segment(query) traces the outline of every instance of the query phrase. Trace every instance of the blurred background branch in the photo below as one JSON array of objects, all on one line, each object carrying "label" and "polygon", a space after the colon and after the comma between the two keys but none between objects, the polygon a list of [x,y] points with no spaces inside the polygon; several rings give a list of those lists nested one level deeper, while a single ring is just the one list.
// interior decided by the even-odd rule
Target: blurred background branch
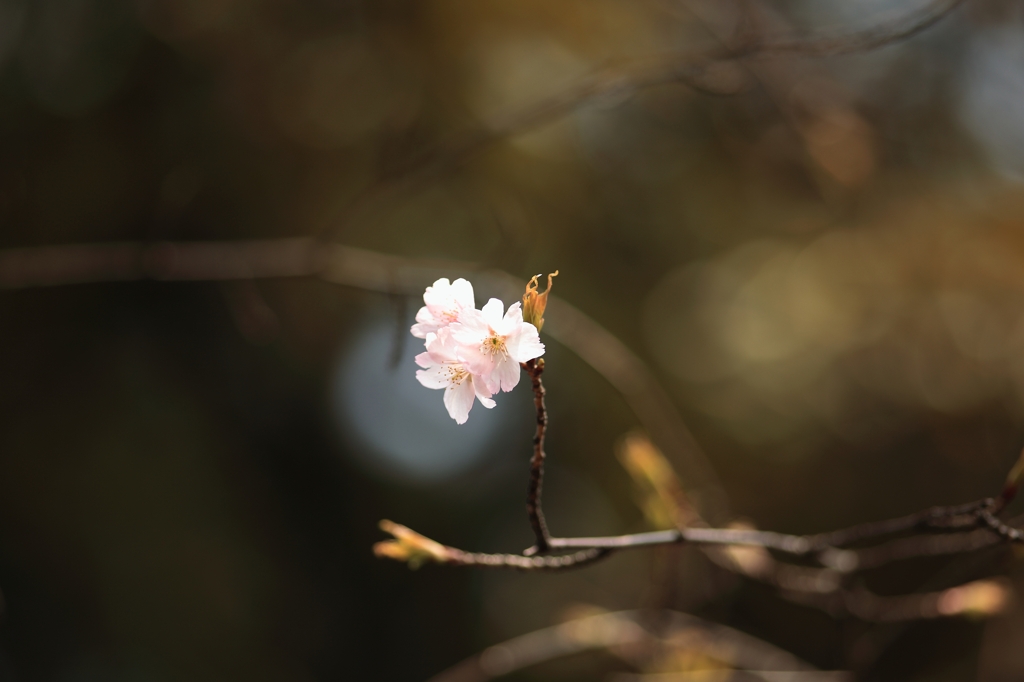
[{"label": "blurred background branch", "polygon": [[[546,661],[594,649],[608,649],[621,659],[642,669],[653,669],[674,662],[683,664],[687,667],[664,675],[684,676],[688,673],[729,672],[751,669],[793,674],[818,672],[806,662],[766,642],[728,627],[679,612],[626,611],[608,613],[577,607],[577,611],[591,611],[558,625],[538,630],[490,647],[477,656],[466,660],[432,678],[429,682],[481,682],[510,674]],[[849,680],[847,674],[817,673],[824,677],[807,679]],[[650,628],[652,621],[663,624],[656,631]],[[634,676],[621,675],[626,680]]]}]

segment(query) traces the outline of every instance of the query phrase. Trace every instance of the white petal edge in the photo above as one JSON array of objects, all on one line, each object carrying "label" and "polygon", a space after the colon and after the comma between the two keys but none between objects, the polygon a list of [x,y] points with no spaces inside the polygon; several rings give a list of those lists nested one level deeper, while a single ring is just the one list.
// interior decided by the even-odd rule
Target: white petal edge
[{"label": "white petal edge", "polygon": [[416,371],[416,378],[423,386],[433,389],[440,389],[449,387],[451,383],[449,374],[447,368],[443,365],[436,365],[432,367]]},{"label": "white petal edge", "polygon": [[445,390],[444,397],[444,402],[450,416],[455,420],[457,424],[463,424],[466,422],[476,396],[471,381],[467,380],[455,385],[451,385]]},{"label": "white petal edge", "polygon": [[480,310],[486,324],[492,328],[496,328],[500,325],[503,318],[504,309],[504,305],[502,301],[492,297]]},{"label": "white petal edge", "polygon": [[501,390],[507,392],[511,391],[518,383],[520,379],[520,370],[519,363],[507,357],[500,357],[496,362],[493,371],[491,385],[500,385]]},{"label": "white petal edge", "polygon": [[471,309],[475,308],[475,298],[472,284],[462,277],[454,281],[451,286],[453,298],[460,308],[467,308]]}]

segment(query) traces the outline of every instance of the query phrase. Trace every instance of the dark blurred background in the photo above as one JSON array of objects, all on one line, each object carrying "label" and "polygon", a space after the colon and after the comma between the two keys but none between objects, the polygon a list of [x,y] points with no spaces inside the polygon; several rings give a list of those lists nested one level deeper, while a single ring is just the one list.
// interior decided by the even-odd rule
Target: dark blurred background
[{"label": "dark blurred background", "polygon": [[[972,0],[925,33],[870,52],[837,57],[780,56],[719,65],[699,90],[677,82],[607,94],[428,175],[414,188],[348,219],[352,203],[442,141],[491,126],[609,64],[714,47],[738,27],[774,34],[869,27],[928,4],[920,0],[713,2],[706,0],[415,1],[393,0],[0,0],[0,247],[329,235],[347,245],[405,257],[456,259],[526,277],[559,268],[556,293],[595,319],[651,364],[722,480],[734,513],[773,530],[807,533],[980,497],[995,492],[1024,440],[1024,13],[1012,0]],[[421,680],[498,641],[552,624],[577,605],[635,609],[651,598],[652,552],[626,554],[566,575],[497,573],[429,566],[417,572],[372,557],[379,518],[392,518],[447,543],[472,549],[516,552],[531,543],[522,505],[532,428],[529,393],[521,388],[459,429],[446,416],[439,396],[413,380],[415,340],[404,336],[419,301],[298,278],[231,283],[122,282],[4,291],[0,301],[0,679],[20,681]],[[612,534],[645,528],[613,446],[637,421],[620,394],[569,349],[548,338],[549,435],[548,519],[556,534]],[[989,620],[931,622],[896,632],[870,674],[884,680],[1024,679],[1024,612]],[[683,562],[671,605],[738,627],[828,669],[847,667],[846,645],[866,628],[783,602],[766,588],[738,583],[707,601],[707,569]],[[882,594],[919,589],[961,559],[946,558],[868,577]],[[583,656],[523,673],[518,679],[600,679],[615,661]],[[967,570],[967,577],[1020,570],[1005,557]]]}]

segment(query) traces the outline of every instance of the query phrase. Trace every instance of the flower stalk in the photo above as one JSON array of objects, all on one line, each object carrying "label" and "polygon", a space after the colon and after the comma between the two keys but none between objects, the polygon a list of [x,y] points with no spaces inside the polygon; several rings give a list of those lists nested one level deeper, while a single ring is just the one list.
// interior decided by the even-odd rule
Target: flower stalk
[{"label": "flower stalk", "polygon": [[541,378],[545,365],[543,358],[527,361],[523,366],[530,378],[533,390],[536,415],[536,429],[533,441],[533,453],[530,464],[530,473],[527,494],[527,513],[535,538],[535,545],[523,553],[528,556],[548,551],[550,547],[550,536],[542,509],[541,500],[546,454],[544,444],[548,420],[545,402],[546,392]]}]

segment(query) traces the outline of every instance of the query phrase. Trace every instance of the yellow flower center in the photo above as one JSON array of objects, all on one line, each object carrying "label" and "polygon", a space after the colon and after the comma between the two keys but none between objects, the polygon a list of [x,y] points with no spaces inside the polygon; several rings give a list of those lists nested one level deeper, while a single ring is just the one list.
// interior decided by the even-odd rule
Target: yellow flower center
[{"label": "yellow flower center", "polygon": [[507,354],[507,351],[505,343],[505,337],[498,335],[491,330],[491,335],[485,339],[481,347],[481,352],[493,356],[497,354]]},{"label": "yellow flower center", "polygon": [[450,384],[459,385],[469,376],[469,372],[461,365],[448,365],[447,371],[449,375]]}]

